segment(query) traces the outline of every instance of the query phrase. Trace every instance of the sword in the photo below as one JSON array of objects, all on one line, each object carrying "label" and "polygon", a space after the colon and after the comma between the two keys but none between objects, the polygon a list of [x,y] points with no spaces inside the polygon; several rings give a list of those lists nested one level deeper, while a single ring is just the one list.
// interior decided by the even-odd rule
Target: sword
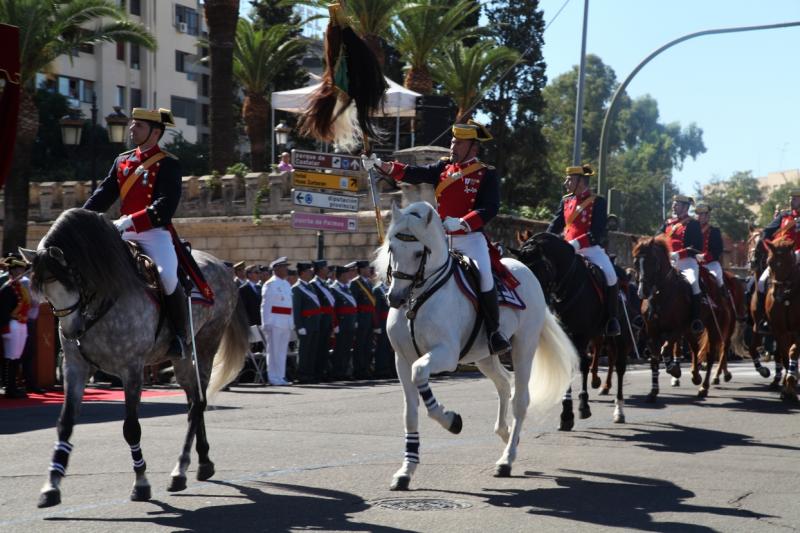
[{"label": "sword", "polygon": [[201,382],[198,359],[196,350],[195,339],[195,332],[193,323],[192,304],[191,289],[187,297],[189,322],[192,353],[192,361],[195,371],[197,382],[200,402],[204,402],[204,395]]},{"label": "sword", "polygon": [[377,230],[380,243],[383,243],[385,235],[382,217],[380,207],[380,200],[377,182],[378,178],[374,169],[370,169],[368,172],[369,176],[369,188],[375,212]]},{"label": "sword", "polygon": [[627,304],[626,300],[619,294],[619,299],[622,300],[622,305],[632,342],[637,359],[641,359],[638,349],[637,340],[633,332],[627,308]]}]

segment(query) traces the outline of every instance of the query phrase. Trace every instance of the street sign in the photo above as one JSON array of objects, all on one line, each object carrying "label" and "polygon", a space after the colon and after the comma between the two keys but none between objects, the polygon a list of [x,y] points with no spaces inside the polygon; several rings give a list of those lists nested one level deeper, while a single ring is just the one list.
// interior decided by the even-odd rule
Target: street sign
[{"label": "street sign", "polygon": [[299,150],[292,150],[292,165],[295,167],[320,169],[327,169],[353,171],[363,171],[360,158],[361,157]]},{"label": "street sign", "polygon": [[327,209],[334,209],[357,212],[359,209],[359,200],[357,196],[340,195],[309,191],[292,189],[292,198],[295,205],[310,207],[317,207]]},{"label": "street sign", "polygon": [[357,231],[357,218],[354,216],[336,216],[323,214],[292,212],[291,222],[292,228],[297,229],[318,230],[336,232],[353,232]]},{"label": "street sign", "polygon": [[341,190],[354,192],[358,191],[358,179],[355,177],[348,177],[309,171],[298,170],[294,170],[292,174],[292,184],[295,186]]}]

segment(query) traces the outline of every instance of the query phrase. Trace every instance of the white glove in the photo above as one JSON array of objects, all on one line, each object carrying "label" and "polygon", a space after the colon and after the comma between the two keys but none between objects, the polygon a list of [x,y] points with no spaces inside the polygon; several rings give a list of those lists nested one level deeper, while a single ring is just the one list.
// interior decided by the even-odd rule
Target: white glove
[{"label": "white glove", "polygon": [[384,162],[373,153],[369,157],[365,155],[362,155],[361,158],[363,168],[368,171],[373,169],[377,167],[379,170],[383,171]]},{"label": "white glove", "polygon": [[443,221],[444,228],[448,233],[452,233],[461,230],[467,231],[463,222],[462,219],[453,217],[446,217]]},{"label": "white glove", "polygon": [[698,262],[701,263],[705,262],[705,254],[697,254],[695,257]]},{"label": "white glove", "polygon": [[299,328],[297,331],[297,333],[298,335],[303,336],[307,334],[307,332],[305,328]]},{"label": "white glove", "polygon": [[119,232],[123,233],[127,230],[133,227],[133,221],[131,215],[125,215],[114,221],[113,223]]},{"label": "white glove", "polygon": [[672,262],[676,262],[680,257],[680,256],[679,252],[671,252],[670,254],[670,258]]},{"label": "white glove", "polygon": [[380,328],[376,328],[373,330],[375,334],[381,334],[382,329]]},{"label": "white glove", "polygon": [[340,330],[339,326],[335,326],[337,327],[334,327],[333,332],[334,334],[338,334],[340,331]]},{"label": "white glove", "polygon": [[569,243],[574,249],[576,251],[580,249],[580,244],[578,240],[576,239],[572,239],[574,240],[570,240]]}]

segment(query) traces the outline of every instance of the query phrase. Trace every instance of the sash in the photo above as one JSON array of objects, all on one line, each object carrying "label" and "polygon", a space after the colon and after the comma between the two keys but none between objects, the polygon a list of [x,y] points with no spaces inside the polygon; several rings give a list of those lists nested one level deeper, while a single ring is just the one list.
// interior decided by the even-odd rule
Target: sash
[{"label": "sash", "polygon": [[689,220],[689,217],[686,218],[671,225],[667,228],[667,230],[666,234],[668,238],[671,238],[672,234],[676,231],[678,226],[682,226],[686,224],[684,223]]},{"label": "sash", "polygon": [[123,201],[132,187],[151,166],[161,160],[167,157],[166,153],[162,152],[159,152],[149,158],[137,167],[133,175],[131,176],[125,181],[120,190],[120,195],[121,201]]},{"label": "sash", "polygon": [[316,294],[315,294],[304,285],[300,282],[296,285],[299,290],[305,294],[319,307],[320,303],[318,298]]},{"label": "sash", "polygon": [[366,288],[360,278],[357,278],[353,280],[360,288],[364,292],[368,299],[371,305],[374,307],[376,302],[375,298],[372,294],[371,291]]},{"label": "sash", "polygon": [[350,294],[342,290],[335,285],[331,287],[331,288],[347,300],[354,308],[357,304],[357,303],[354,297]]},{"label": "sash", "polygon": [[568,228],[575,220],[580,213],[589,205],[593,202],[596,197],[595,195],[591,195],[585,199],[571,214],[567,220],[565,226]]},{"label": "sash", "polygon": [[468,175],[478,170],[484,166],[484,164],[478,161],[476,161],[460,171],[449,175],[445,180],[440,181],[435,190],[435,196],[438,198],[443,190],[450,186],[455,182],[460,180],[463,176]]},{"label": "sash", "polygon": [[773,237],[772,241],[775,241],[785,236],[789,236],[790,232],[796,227],[796,221],[792,216],[790,223],[782,227],[777,231]]},{"label": "sash", "polygon": [[335,300],[333,296],[330,292],[328,287],[317,278],[317,280],[312,282],[314,284],[319,287],[321,291],[329,302],[332,307],[335,303]]}]

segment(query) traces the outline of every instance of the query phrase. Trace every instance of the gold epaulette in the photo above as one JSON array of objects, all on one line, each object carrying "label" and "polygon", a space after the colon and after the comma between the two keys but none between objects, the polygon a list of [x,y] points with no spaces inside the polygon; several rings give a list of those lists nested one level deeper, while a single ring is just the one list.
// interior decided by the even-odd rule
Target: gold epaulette
[{"label": "gold epaulette", "polygon": [[134,152],[135,152],[136,149],[135,148],[121,153],[116,157],[118,157],[128,155]]},{"label": "gold epaulette", "polygon": [[575,196],[571,193],[568,193],[562,196],[562,200],[569,198],[567,197]]},{"label": "gold epaulette", "polygon": [[168,157],[173,159],[178,160],[178,157],[175,155],[165,150],[162,150],[163,153]]},{"label": "gold epaulette", "polygon": [[440,158],[441,161],[450,162],[450,157],[448,156],[444,156]]}]

